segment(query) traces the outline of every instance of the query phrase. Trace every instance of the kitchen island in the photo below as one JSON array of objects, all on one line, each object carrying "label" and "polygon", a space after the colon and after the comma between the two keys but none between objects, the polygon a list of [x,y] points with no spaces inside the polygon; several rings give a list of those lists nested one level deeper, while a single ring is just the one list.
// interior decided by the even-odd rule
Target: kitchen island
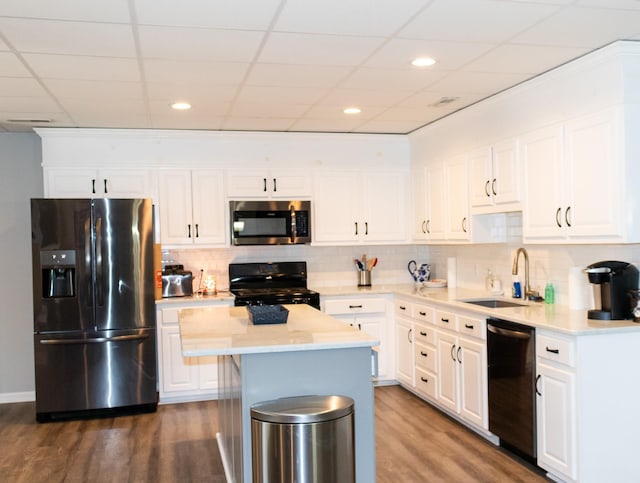
[{"label": "kitchen island", "polygon": [[378,345],[379,341],[307,305],[284,305],[290,311],[286,324],[254,325],[250,322],[246,307],[218,307],[181,309],[179,313],[182,352],[185,357],[218,356],[220,387],[218,443],[228,482],[252,482],[250,408],[260,402],[286,397],[309,395],[339,395],[351,397],[354,401],[354,427],[356,481],[362,483],[375,481],[375,441],[372,372],[372,347]]}]

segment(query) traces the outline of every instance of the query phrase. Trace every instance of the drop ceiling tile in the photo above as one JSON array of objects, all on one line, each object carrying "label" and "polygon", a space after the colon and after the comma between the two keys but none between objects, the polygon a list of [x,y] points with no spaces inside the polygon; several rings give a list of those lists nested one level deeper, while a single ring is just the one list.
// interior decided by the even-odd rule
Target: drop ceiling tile
[{"label": "drop ceiling tile", "polygon": [[373,118],[385,110],[387,107],[374,106],[366,104],[358,104],[362,112],[355,115],[348,115],[343,112],[344,108],[351,104],[335,105],[327,103],[312,106],[305,115],[305,119],[320,121],[327,121],[343,123],[354,123],[359,124],[365,121]]},{"label": "drop ceiling tile", "polygon": [[0,97],[0,111],[6,111],[20,113],[24,113],[40,111],[51,113],[60,112],[61,110],[60,106],[52,99],[37,97],[22,97],[15,96],[11,97]]},{"label": "drop ceiling tile", "polygon": [[353,131],[361,133],[376,133],[399,134],[404,134],[417,128],[424,124],[424,122],[418,123],[414,121],[400,121],[378,120],[371,120],[357,127],[358,128]]},{"label": "drop ceiling tile", "polygon": [[229,85],[221,86],[213,86],[207,82],[193,83],[149,82],[147,85],[147,92],[150,99],[156,101],[162,101],[164,105],[181,100],[189,102],[194,107],[224,102],[231,102],[235,97],[239,87]]},{"label": "drop ceiling tile", "polygon": [[288,64],[348,66],[353,65],[359,65],[383,43],[385,39],[372,37],[353,37],[347,36],[280,33],[275,32],[269,35],[258,60],[259,62]]},{"label": "drop ceiling tile", "polygon": [[262,40],[264,34],[260,32],[207,29],[198,28],[194,29],[175,27],[141,26],[138,30],[142,54],[145,58],[193,61],[248,62],[254,58]]},{"label": "drop ceiling tile", "polygon": [[0,95],[7,97],[10,96],[27,97],[25,96],[34,97],[39,97],[45,99],[49,97],[49,95],[43,87],[34,79],[13,77],[0,77]]},{"label": "drop ceiling tile", "polygon": [[603,8],[619,9],[640,10],[640,3],[636,0],[579,0],[575,1],[575,6],[587,6]]},{"label": "drop ceiling tile", "polygon": [[344,119],[327,121],[329,120],[313,119],[306,118],[297,121],[291,126],[291,130],[299,131],[314,132],[353,132],[358,126],[362,124],[359,120],[350,120]]},{"label": "drop ceiling tile", "polygon": [[[495,44],[476,42],[445,42],[428,40],[408,39],[392,39],[366,61],[366,67],[373,67],[420,70],[427,71],[452,70],[457,69],[489,51],[496,46]],[[436,60],[436,64],[432,66],[418,69],[410,64],[415,57],[430,57]]]},{"label": "drop ceiling tile", "polygon": [[351,72],[351,68],[347,66],[328,66],[306,65],[276,64],[272,64],[256,63],[252,68],[246,80],[246,85],[279,86],[318,87],[334,85],[344,78]]},{"label": "drop ceiling tile", "polygon": [[[487,97],[487,93],[477,94],[467,93],[454,96],[447,88],[441,86],[441,90],[426,90],[410,96],[398,103],[398,107],[427,107],[431,109],[438,109],[447,110],[458,109],[476,102]],[[444,103],[442,101],[448,99],[453,101]],[[437,108],[433,106],[437,104]]]},{"label": "drop ceiling tile", "polygon": [[235,102],[229,114],[235,117],[252,118],[290,118],[297,118],[303,115],[309,109],[310,105],[286,104],[282,104],[275,102]]},{"label": "drop ceiling tile", "polygon": [[242,117],[234,116],[233,118],[225,120],[222,125],[222,129],[228,130],[253,131],[288,131],[291,125],[295,122],[296,118],[270,118]]},{"label": "drop ceiling tile", "polygon": [[129,22],[129,2],[125,0],[110,0],[105,2],[80,0],[58,0],[54,1],[48,0],[1,0],[0,5],[0,16],[59,19],[57,20],[77,20],[107,22],[119,22],[124,23]]},{"label": "drop ceiling tile", "polygon": [[292,104],[311,105],[317,102],[326,92],[324,89],[312,87],[286,87],[264,86],[244,86],[240,91],[238,97],[238,102],[242,103],[263,102],[267,101],[271,103],[275,102],[285,104]]},{"label": "drop ceiling tile", "polygon": [[392,105],[402,100],[413,93],[411,92],[403,91],[392,89],[351,89],[341,88],[330,91],[322,100],[323,104],[341,106],[341,109],[349,105],[366,106],[387,106]]},{"label": "drop ceiling tile", "polygon": [[58,99],[83,99],[87,101],[91,101],[95,99],[105,98],[123,100],[142,100],[144,94],[140,83],[132,82],[102,81],[68,80],[48,79],[43,81],[51,93]]},{"label": "drop ceiling tile", "polygon": [[213,85],[220,85],[237,84],[241,82],[246,74],[249,64],[237,62],[205,62],[151,59],[144,61],[145,76],[148,82],[191,82],[200,83],[207,82]]},{"label": "drop ceiling tile", "polygon": [[381,36],[390,36],[414,16],[425,5],[430,3],[426,0],[404,0],[400,2],[396,0],[324,0],[320,2],[310,2],[306,0],[287,0],[274,28],[275,31],[297,32],[348,35]]},{"label": "drop ceiling tile", "polygon": [[81,22],[10,18],[0,18],[0,30],[12,47],[23,52],[40,53],[48,53],[116,57],[135,57],[135,49],[131,27],[127,25]]},{"label": "drop ceiling tile", "polygon": [[363,67],[358,69],[339,85],[342,88],[357,89],[364,89],[384,91],[388,90],[395,91],[416,91],[431,85],[444,77],[444,73],[431,70],[419,69],[384,69]]},{"label": "drop ceiling tile", "polygon": [[174,26],[205,27],[232,29],[266,29],[277,12],[281,1],[277,0],[262,0],[258,1],[250,0],[182,0],[178,2],[174,0],[135,0],[135,7],[139,24]]},{"label": "drop ceiling tile", "polygon": [[215,117],[207,117],[203,119],[181,118],[167,118],[154,116],[152,119],[151,126],[154,129],[172,129],[195,130],[221,130],[224,119]]},{"label": "drop ceiling tile", "polygon": [[157,101],[151,101],[149,109],[154,123],[161,122],[166,125],[171,122],[175,122],[182,127],[188,124],[195,126],[202,126],[212,120],[218,120],[215,122],[220,123],[231,105],[227,102],[203,104],[199,104],[191,109],[184,111],[178,111],[170,108],[166,103]]},{"label": "drop ceiling tile", "polygon": [[115,81],[140,81],[140,74],[138,64],[134,59],[124,58],[99,57],[68,55],[35,54],[24,54],[23,58],[36,75],[43,78]]},{"label": "drop ceiling tile", "polygon": [[533,75],[553,68],[590,51],[584,48],[561,47],[505,44],[495,48],[464,67],[465,71],[508,73],[520,73]]},{"label": "drop ceiling tile", "polygon": [[560,7],[552,5],[509,2],[498,0],[436,0],[399,33],[399,37],[451,41],[467,41],[472,40],[476,42],[493,43],[503,42],[522,31],[557,11]]},{"label": "drop ceiling tile", "polygon": [[519,35],[514,37],[510,42],[550,46],[559,46],[585,48],[597,48],[611,41],[612,38],[630,38],[640,36],[640,11],[585,8],[569,6],[560,11],[555,15],[541,22]]},{"label": "drop ceiling tile", "polygon": [[31,73],[29,71],[16,55],[12,53],[8,52],[0,52],[0,76],[17,77],[31,77]]},{"label": "drop ceiling tile", "polygon": [[456,72],[446,76],[441,80],[432,85],[428,90],[434,90],[450,92],[449,96],[459,96],[463,94],[480,94],[489,95],[515,85],[527,79],[529,76],[525,74],[496,73],[470,72]]}]

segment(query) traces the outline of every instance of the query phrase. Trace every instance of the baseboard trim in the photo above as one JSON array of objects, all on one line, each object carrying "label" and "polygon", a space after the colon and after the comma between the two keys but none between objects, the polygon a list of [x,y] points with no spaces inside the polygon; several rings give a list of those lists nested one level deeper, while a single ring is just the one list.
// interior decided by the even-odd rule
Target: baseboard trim
[{"label": "baseboard trim", "polygon": [[27,392],[4,393],[0,393],[0,404],[12,403],[23,402],[30,402],[35,401],[35,391],[25,391]]}]

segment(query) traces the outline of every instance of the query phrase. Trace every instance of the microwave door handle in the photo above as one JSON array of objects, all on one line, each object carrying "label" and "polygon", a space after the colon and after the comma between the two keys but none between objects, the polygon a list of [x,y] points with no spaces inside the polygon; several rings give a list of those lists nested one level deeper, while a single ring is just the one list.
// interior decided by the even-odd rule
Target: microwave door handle
[{"label": "microwave door handle", "polygon": [[291,219],[291,235],[290,239],[292,243],[294,242],[297,237],[297,231],[296,226],[297,228],[296,221],[296,217],[295,210],[293,206],[290,207]]}]

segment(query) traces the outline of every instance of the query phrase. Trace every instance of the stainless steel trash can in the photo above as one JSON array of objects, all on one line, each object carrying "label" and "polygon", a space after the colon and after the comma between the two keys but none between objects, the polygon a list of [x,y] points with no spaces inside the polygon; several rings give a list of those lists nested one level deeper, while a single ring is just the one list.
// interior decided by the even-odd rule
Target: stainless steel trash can
[{"label": "stainless steel trash can", "polygon": [[253,483],[355,483],[354,431],[354,400],[344,396],[301,396],[263,402],[253,406],[250,411],[251,415]]}]

